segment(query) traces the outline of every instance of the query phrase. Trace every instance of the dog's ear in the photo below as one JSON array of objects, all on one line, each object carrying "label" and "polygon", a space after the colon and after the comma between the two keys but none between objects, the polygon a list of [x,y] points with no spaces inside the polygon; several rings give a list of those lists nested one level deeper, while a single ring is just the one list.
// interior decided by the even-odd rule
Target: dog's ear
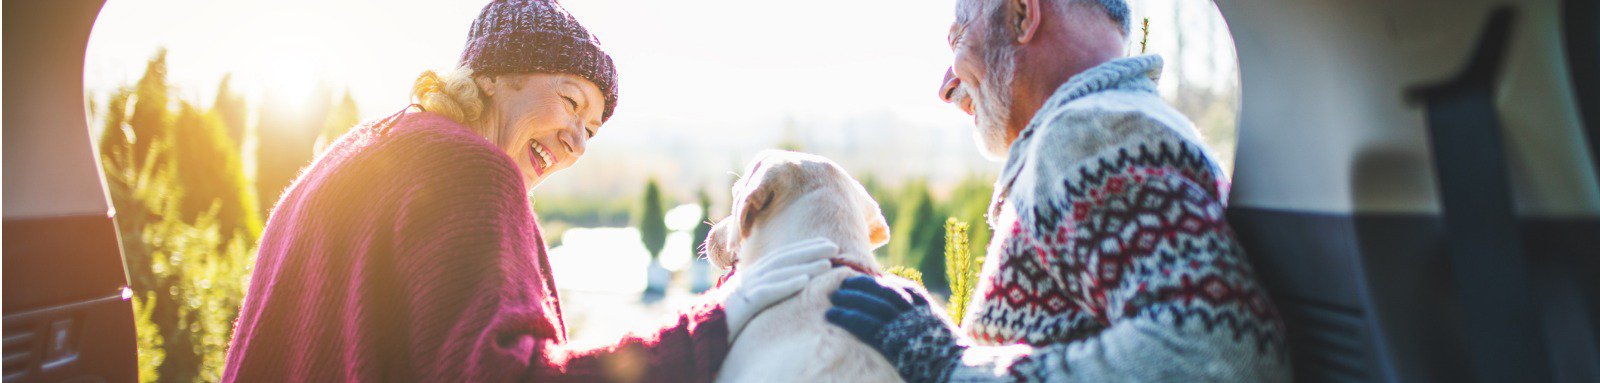
[{"label": "dog's ear", "polygon": [[887,244],[890,238],[890,231],[886,221],[881,212],[873,212],[868,221],[869,233],[869,241],[874,248]]},{"label": "dog's ear", "polygon": [[763,167],[761,162],[757,162],[748,176],[740,182],[744,183],[744,193],[737,193],[735,202],[732,208],[732,216],[737,217],[739,224],[739,239],[748,237],[755,223],[772,205],[777,196],[777,192],[782,189],[781,178],[777,175],[779,166],[767,166]]},{"label": "dog's ear", "polygon": [[891,239],[890,230],[879,204],[860,182],[850,177],[840,169],[840,175],[843,180],[853,186],[852,195],[864,213],[863,217],[869,234],[868,239],[871,246],[875,248],[885,245]]},{"label": "dog's ear", "polygon": [[867,226],[869,230],[869,242],[875,248],[885,245],[890,240],[890,230],[879,205],[863,188],[859,191],[864,197],[867,208]]},{"label": "dog's ear", "polygon": [[751,230],[755,221],[770,205],[772,201],[774,192],[770,186],[752,191],[745,200],[740,213],[741,230],[742,236],[747,237]]}]

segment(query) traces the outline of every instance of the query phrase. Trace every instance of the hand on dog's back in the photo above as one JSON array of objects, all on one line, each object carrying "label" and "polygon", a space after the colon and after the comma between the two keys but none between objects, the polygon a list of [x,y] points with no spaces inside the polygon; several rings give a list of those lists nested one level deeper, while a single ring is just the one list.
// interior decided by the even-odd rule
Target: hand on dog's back
[{"label": "hand on dog's back", "polygon": [[[770,255],[767,250],[816,235],[837,243],[841,253],[820,259],[825,262],[834,259],[863,266],[866,272],[880,273],[870,252],[888,240],[888,229],[877,204],[865,190],[838,165],[822,157],[802,153],[771,151],[760,154],[733,189],[733,214],[717,223],[706,240],[707,257],[726,267]],[[822,318],[830,305],[828,298],[845,279],[863,274],[850,268],[835,268],[811,279],[795,297],[778,303],[752,318],[735,341],[720,371],[717,380],[727,382],[765,381],[828,382],[892,382],[900,380],[895,368],[875,350]]]}]

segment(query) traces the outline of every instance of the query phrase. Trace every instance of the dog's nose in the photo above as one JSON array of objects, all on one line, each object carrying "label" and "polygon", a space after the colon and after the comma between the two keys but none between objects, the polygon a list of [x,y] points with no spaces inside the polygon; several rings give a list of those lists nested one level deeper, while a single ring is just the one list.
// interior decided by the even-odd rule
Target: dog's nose
[{"label": "dog's nose", "polygon": [[942,84],[939,90],[939,98],[943,101],[948,103],[956,101],[954,97],[957,89],[960,84],[960,79],[953,73],[953,67],[947,69],[943,79]]}]

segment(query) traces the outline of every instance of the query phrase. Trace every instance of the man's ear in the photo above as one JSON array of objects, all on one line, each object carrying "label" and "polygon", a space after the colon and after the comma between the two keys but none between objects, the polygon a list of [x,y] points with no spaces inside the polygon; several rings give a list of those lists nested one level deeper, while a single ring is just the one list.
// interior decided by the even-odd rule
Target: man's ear
[{"label": "man's ear", "polygon": [[[1041,0],[1007,0],[1012,2],[1012,16],[1008,19],[1013,25],[1008,26],[1015,28],[1018,44],[1025,44],[1029,42],[1036,36],[1040,26],[1042,17],[1046,13],[1041,10]],[[1067,0],[1055,0],[1058,1],[1069,1]]]}]

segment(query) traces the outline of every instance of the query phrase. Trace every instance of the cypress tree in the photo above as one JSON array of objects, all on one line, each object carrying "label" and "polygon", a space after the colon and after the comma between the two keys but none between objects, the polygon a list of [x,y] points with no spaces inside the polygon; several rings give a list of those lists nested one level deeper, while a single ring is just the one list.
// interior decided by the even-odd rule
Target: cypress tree
[{"label": "cypress tree", "polygon": [[132,88],[122,87],[112,92],[103,110],[105,122],[98,145],[99,150],[105,173],[117,173],[131,165],[131,140],[126,129],[127,115],[127,104],[132,94]]},{"label": "cypress tree", "polygon": [[[173,137],[177,180],[185,191],[178,209],[185,222],[194,222],[203,213],[217,208],[217,226],[224,238],[243,237],[247,244],[253,244],[262,229],[254,191],[244,177],[239,153],[235,150],[237,146],[227,135],[225,123],[214,113],[204,112],[185,102],[181,102]],[[224,240],[219,246],[227,245]]]},{"label": "cypress tree", "polygon": [[664,247],[667,231],[664,220],[663,202],[657,181],[653,177],[647,182],[637,224],[639,229],[641,240],[653,260],[657,258]]},{"label": "cypress tree", "polygon": [[280,195],[299,173],[300,169],[309,163],[314,154],[313,149],[325,123],[331,104],[327,88],[318,86],[308,107],[300,108],[287,104],[272,96],[263,97],[264,101],[260,111],[256,132],[258,137],[256,184],[259,206],[263,212],[270,211]]},{"label": "cypress tree", "polygon": [[220,119],[226,131],[226,135],[232,142],[234,151],[239,151],[245,139],[248,110],[247,103],[243,95],[239,94],[232,89],[231,83],[232,73],[224,75],[221,81],[215,99],[212,110]]},{"label": "cypress tree", "polygon": [[700,254],[700,247],[708,237],[712,226],[709,220],[710,204],[711,199],[706,190],[702,189],[697,194],[699,205],[702,210],[699,220],[692,231],[691,242],[691,254]]},{"label": "cypress tree", "polygon": [[891,243],[891,264],[901,265],[918,269],[922,273],[925,286],[929,287],[930,291],[947,292],[947,279],[944,267],[943,246],[944,222],[946,217],[938,213],[933,203],[930,192],[925,181],[917,181],[908,184],[892,230],[900,237]]},{"label": "cypress tree", "polygon": [[227,345],[249,271],[250,259],[260,224],[241,171],[236,148],[215,115],[181,102],[176,118],[169,109],[164,51],[158,51],[148,64],[145,76],[134,86],[115,91],[100,110],[106,123],[99,145],[109,196],[117,212],[116,220],[133,296],[139,372],[143,381],[215,381],[220,379]]},{"label": "cypress tree", "polygon": [[314,145],[314,152],[320,153],[339,137],[359,123],[359,111],[358,106],[351,92],[346,89],[342,98],[334,105],[327,115],[321,132]]},{"label": "cypress tree", "polygon": [[132,158],[137,162],[144,162],[152,146],[163,138],[171,130],[167,79],[166,48],[160,48],[148,63],[146,70],[135,88],[132,114],[128,121],[132,134]]}]

